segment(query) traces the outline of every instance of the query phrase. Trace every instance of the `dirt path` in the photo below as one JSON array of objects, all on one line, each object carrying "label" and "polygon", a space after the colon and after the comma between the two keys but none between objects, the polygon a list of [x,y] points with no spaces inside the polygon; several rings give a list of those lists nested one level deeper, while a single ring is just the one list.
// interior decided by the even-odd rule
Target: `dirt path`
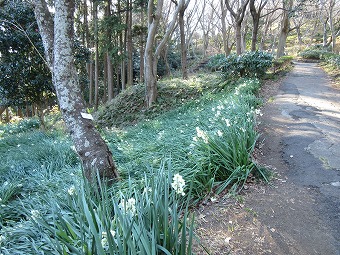
[{"label": "dirt path", "polygon": [[245,254],[312,255],[340,255],[340,91],[332,88],[330,81],[322,70],[312,63],[295,63],[295,68],[279,85],[278,90],[274,88],[275,94],[264,107],[260,127],[263,141],[258,159],[261,163],[271,167],[278,174],[270,186],[260,185],[250,185],[242,201],[224,197],[219,198],[218,202],[201,208],[198,218],[200,222],[198,231],[203,241],[212,254],[228,254],[241,255]]}]

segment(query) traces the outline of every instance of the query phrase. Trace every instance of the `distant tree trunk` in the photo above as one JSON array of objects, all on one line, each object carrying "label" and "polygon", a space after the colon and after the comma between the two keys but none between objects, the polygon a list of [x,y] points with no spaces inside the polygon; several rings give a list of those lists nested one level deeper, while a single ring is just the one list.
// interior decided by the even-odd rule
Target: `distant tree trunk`
[{"label": "distant tree trunk", "polygon": [[89,104],[92,108],[93,104],[93,97],[94,99],[93,95],[94,85],[93,80],[94,82],[94,65],[92,60],[90,60],[89,67]]},{"label": "distant tree trunk", "polygon": [[329,5],[329,24],[331,36],[331,42],[332,52],[336,53],[336,39],[337,37],[334,26],[334,22],[333,17],[334,13],[334,7],[336,3],[336,0],[330,0]]},{"label": "distant tree trunk", "polygon": [[133,51],[132,32],[132,1],[130,0],[128,0],[127,3],[128,10],[126,14],[127,16],[127,53],[128,57],[127,64],[127,86],[132,86],[133,84]]},{"label": "distant tree trunk", "polygon": [[97,110],[99,105],[99,47],[98,28],[98,4],[97,0],[95,0],[93,4],[93,9],[94,29],[94,35],[95,55],[95,60],[94,69],[95,67],[94,74],[94,106],[95,110]]},{"label": "distant tree trunk", "polygon": [[79,81],[76,68],[74,63],[73,50],[74,33],[73,29],[74,21],[74,2],[71,0],[55,0],[54,5],[54,21],[45,1],[43,0],[34,0],[35,14],[45,50],[46,57],[53,76],[53,81],[60,107],[61,113],[82,163],[84,174],[88,180],[95,182],[97,170],[102,180],[114,180],[118,178],[118,173],[112,158],[112,154],[92,122],[90,116],[86,115],[85,105],[82,98]]},{"label": "distant tree trunk", "polygon": [[[106,59],[107,77],[107,94],[109,103],[113,98],[114,96],[114,89],[113,72],[113,68],[112,64],[110,50],[109,52],[110,47],[109,46],[106,52]],[[106,15],[109,19],[111,16],[111,0],[107,0]],[[111,33],[108,29],[107,34],[108,40],[111,41]]]},{"label": "distant tree trunk", "polygon": [[[21,118],[23,118],[23,112],[21,107],[18,107],[17,115]],[[1,116],[1,112],[0,114]]]},{"label": "distant tree trunk", "polygon": [[108,87],[107,89],[108,73],[107,57],[107,53],[103,55],[103,86],[104,84],[103,88],[101,100],[104,104],[105,103],[107,99],[107,93]]},{"label": "distant tree trunk", "polygon": [[188,79],[187,60],[187,46],[185,37],[184,16],[185,10],[187,9],[189,2],[188,0],[184,6],[179,10],[179,25],[180,31],[181,49],[181,60],[182,78],[184,79]]},{"label": "distant tree trunk", "polygon": [[0,107],[0,116],[6,109],[6,107]]},{"label": "distant tree trunk", "polygon": [[175,10],[171,21],[162,39],[159,43],[155,51],[155,39],[160,20],[162,14],[163,4],[164,0],[157,0],[157,7],[154,13],[154,0],[149,0],[148,5],[148,35],[145,50],[144,61],[145,67],[144,72],[144,76],[146,87],[146,103],[147,107],[151,107],[152,104],[156,101],[157,95],[157,65],[160,54],[172,33],[176,23],[179,10],[185,4],[185,0],[180,0]]},{"label": "distant tree trunk", "polygon": [[326,48],[328,43],[326,42],[328,41],[327,38],[327,25],[328,19],[327,17],[323,23],[323,47]]},{"label": "distant tree trunk", "polygon": [[228,41],[227,36],[226,19],[227,11],[226,11],[224,3],[224,0],[220,0],[220,4],[222,13],[221,17],[222,31],[223,43],[223,47],[225,55],[226,56],[228,56],[230,52],[228,50]]},{"label": "distant tree trunk", "polygon": [[[145,52],[144,48],[145,42],[145,35],[143,31],[145,30],[141,29],[139,39],[140,49],[139,47],[140,59],[140,73],[139,82],[142,83],[144,82],[144,57],[143,59]],[[140,19],[141,27],[143,28],[145,23],[144,18],[144,10],[145,12],[144,2],[142,2],[141,5],[141,10]]]},{"label": "distant tree trunk", "polygon": [[10,119],[10,115],[8,107],[6,107],[5,111],[6,115],[5,122],[8,123],[9,123]]},{"label": "distant tree trunk", "polygon": [[108,84],[108,101],[111,101],[113,99],[114,95],[114,87],[113,72],[113,68],[110,54],[108,52],[107,54],[107,66]]},{"label": "distant tree trunk", "polygon": [[[236,49],[237,55],[241,55],[242,53],[242,34],[241,32],[242,24],[247,6],[249,2],[249,0],[242,0],[241,2],[235,1],[233,2],[233,6],[230,5],[230,0],[225,0],[225,2],[226,6],[234,20],[235,31],[236,45]],[[236,12],[232,9],[235,8],[238,10]]]},{"label": "distant tree trunk", "polygon": [[287,5],[286,0],[283,0],[283,15],[281,24],[281,28],[280,33],[278,46],[277,51],[277,58],[282,57],[284,54],[286,43],[290,27],[290,20],[289,15],[292,9],[293,4],[293,0],[288,0],[288,4]]},{"label": "distant tree trunk", "polygon": [[251,51],[256,51],[256,47],[258,38],[258,33],[261,15],[261,12],[267,3],[267,0],[261,0],[257,10],[255,5],[255,1],[257,0],[250,0],[249,4],[250,12],[252,17],[253,23],[252,38]]},{"label": "distant tree trunk", "polygon": [[247,15],[242,23],[241,28],[241,51],[242,53],[246,51],[246,39],[248,32],[248,27],[249,29],[248,22],[248,17]]},{"label": "distant tree trunk", "polygon": [[[90,38],[88,22],[88,11],[87,0],[84,0],[83,3],[83,17],[84,21],[85,37],[85,44],[87,48],[90,48]],[[90,58],[88,62],[86,62],[86,69],[88,74],[89,84],[89,99],[88,103],[91,107],[93,103],[92,99],[93,99],[92,89],[93,91],[93,68],[91,67],[92,65],[92,58],[90,55]]]},{"label": "distant tree trunk", "polygon": [[[125,59],[124,61],[123,57],[120,63],[120,86],[121,90],[125,90],[126,88],[126,70]],[[123,39],[123,32],[120,32],[119,35],[119,46],[120,50],[118,54],[120,55],[125,54],[126,46],[126,30]],[[117,0],[117,7],[119,20],[122,24],[123,23],[122,18],[122,14],[121,16],[122,11],[121,0]]]}]

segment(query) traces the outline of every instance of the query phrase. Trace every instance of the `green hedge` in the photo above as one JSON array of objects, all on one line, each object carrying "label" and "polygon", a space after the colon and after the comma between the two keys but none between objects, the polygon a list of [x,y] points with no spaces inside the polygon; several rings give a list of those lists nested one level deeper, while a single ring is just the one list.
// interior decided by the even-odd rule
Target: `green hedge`
[{"label": "green hedge", "polygon": [[224,61],[221,66],[222,72],[226,79],[234,78],[247,77],[262,77],[266,72],[272,65],[273,55],[266,52],[257,51],[253,52],[247,52],[240,55],[232,54],[227,57]]}]

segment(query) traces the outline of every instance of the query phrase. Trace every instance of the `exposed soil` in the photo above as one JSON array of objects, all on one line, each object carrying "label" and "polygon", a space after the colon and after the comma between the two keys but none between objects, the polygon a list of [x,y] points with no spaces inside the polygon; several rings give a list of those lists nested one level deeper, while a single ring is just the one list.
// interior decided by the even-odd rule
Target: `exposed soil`
[{"label": "exposed soil", "polygon": [[[276,82],[269,82],[264,85],[261,93],[267,102],[262,110],[263,114],[260,120],[259,128],[262,135],[259,142],[255,157],[261,164],[271,168],[275,176],[269,185],[262,183],[248,183],[241,195],[235,198],[225,195],[209,200],[198,209],[197,216],[197,232],[205,248],[212,254],[226,254],[243,255],[247,254],[336,255],[340,255],[340,90],[332,89],[331,82],[324,72],[314,63],[295,63],[294,69],[284,78]],[[197,254],[206,254],[202,248]]]}]

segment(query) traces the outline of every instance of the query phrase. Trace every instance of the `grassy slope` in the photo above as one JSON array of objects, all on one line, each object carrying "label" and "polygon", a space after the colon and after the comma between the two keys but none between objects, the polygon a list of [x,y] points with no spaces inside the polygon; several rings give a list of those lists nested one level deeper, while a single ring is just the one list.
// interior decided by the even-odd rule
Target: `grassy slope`
[{"label": "grassy slope", "polygon": [[[223,106],[227,107],[232,96],[227,93],[232,89],[222,84],[218,85],[218,76],[209,74],[191,78],[187,83],[179,80],[171,80],[161,83],[159,103],[146,112],[139,103],[134,109],[136,97],[140,99],[143,95],[142,91],[132,93],[137,87],[122,94],[119,103],[109,106],[104,116],[112,115],[108,124],[114,123],[120,126],[140,122],[136,125],[123,128],[102,129],[103,135],[109,144],[123,176],[138,180],[148,168],[158,168],[162,161],[167,158],[171,158],[173,172],[180,172],[185,178],[192,177],[192,172],[196,159],[191,157],[191,145],[196,134],[196,127],[203,127],[214,129],[212,120],[216,114],[216,108]],[[81,170],[68,138],[55,131],[49,134],[43,133],[36,130],[14,134],[10,134],[10,130],[17,130],[17,126],[0,128],[7,131],[0,138],[0,180],[0,194],[2,198],[0,210],[0,234],[5,238],[6,242],[0,242],[1,252],[5,254],[34,254],[35,248],[44,243],[37,228],[29,221],[31,210],[37,210],[42,213],[49,210],[46,206],[46,201],[51,197],[66,198],[68,188],[81,180]],[[111,114],[116,109],[120,111],[120,117]],[[227,119],[230,113],[226,110],[221,111]],[[252,104],[257,105],[256,99]],[[136,114],[141,110],[142,114]],[[200,188],[199,192],[205,192]]]}]

